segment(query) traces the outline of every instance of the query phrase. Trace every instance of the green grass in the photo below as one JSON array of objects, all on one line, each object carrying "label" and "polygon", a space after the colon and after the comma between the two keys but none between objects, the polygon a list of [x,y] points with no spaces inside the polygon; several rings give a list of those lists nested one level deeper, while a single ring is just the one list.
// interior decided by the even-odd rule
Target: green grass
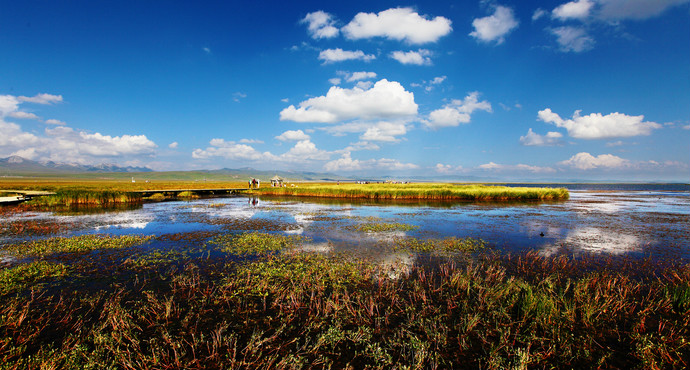
[{"label": "green grass", "polygon": [[163,193],[155,193],[150,196],[144,198],[145,200],[158,201],[162,201],[168,199]]},{"label": "green grass", "polygon": [[30,205],[52,207],[57,206],[86,205],[99,206],[106,205],[136,203],[140,203],[142,199],[141,195],[133,193],[114,190],[68,190],[64,189],[57,191],[55,195],[38,197],[30,201]]},{"label": "green grass", "polygon": [[38,288],[40,283],[53,278],[63,277],[67,274],[67,270],[66,266],[62,264],[43,261],[36,261],[19,265],[3,269],[0,269],[0,297],[17,293],[32,288]]},{"label": "green grass", "polygon": [[537,188],[475,185],[433,184],[369,184],[365,185],[355,184],[328,185],[320,184],[302,184],[297,187],[269,188],[269,187],[251,191],[262,195],[323,197],[338,198],[386,199],[399,200],[453,200],[476,201],[518,201],[541,200],[562,200],[570,198],[567,189],[561,188]]},{"label": "green grass", "polygon": [[293,250],[301,243],[308,241],[307,239],[299,236],[289,236],[256,232],[249,232],[251,233],[229,234],[220,235],[209,241],[209,244],[220,246],[223,252],[239,255],[261,255],[268,254],[285,250]]},{"label": "green grass", "polygon": [[17,256],[24,257],[40,257],[52,254],[63,253],[80,253],[104,249],[123,249],[142,244],[152,239],[152,236],[123,235],[124,236],[97,235],[84,235],[72,237],[54,237],[46,239],[30,241],[6,246],[2,249]]},{"label": "green grass", "polygon": [[448,237],[450,238],[436,239],[399,238],[394,241],[394,249],[400,251],[428,253],[440,253],[444,254],[448,253],[469,252],[480,250],[486,247],[486,242],[480,239],[470,238],[466,238]]},{"label": "green grass", "polygon": [[347,228],[362,232],[368,232],[372,233],[379,232],[404,231],[410,231],[414,230],[418,228],[418,226],[400,223],[371,222],[367,222],[365,223],[353,225]]},{"label": "green grass", "polygon": [[177,194],[177,196],[178,198],[195,199],[199,198],[199,195],[191,191],[184,191]]}]

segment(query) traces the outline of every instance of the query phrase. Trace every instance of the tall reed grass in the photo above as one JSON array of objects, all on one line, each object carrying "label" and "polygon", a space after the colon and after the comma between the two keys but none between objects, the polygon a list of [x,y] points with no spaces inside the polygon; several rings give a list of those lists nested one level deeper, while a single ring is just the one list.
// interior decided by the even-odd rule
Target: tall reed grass
[{"label": "tall reed grass", "polygon": [[38,197],[32,200],[31,204],[39,206],[58,206],[81,205],[95,205],[93,206],[120,204],[135,203],[142,203],[142,195],[130,192],[111,190],[67,190],[63,189],[57,191],[55,195]]},{"label": "tall reed grass", "polygon": [[264,195],[289,196],[301,196],[335,198],[387,199],[432,200],[488,201],[519,201],[542,200],[564,200],[570,198],[567,189],[561,188],[539,188],[473,185],[432,184],[333,184],[301,184],[295,187],[264,188],[251,191]]}]

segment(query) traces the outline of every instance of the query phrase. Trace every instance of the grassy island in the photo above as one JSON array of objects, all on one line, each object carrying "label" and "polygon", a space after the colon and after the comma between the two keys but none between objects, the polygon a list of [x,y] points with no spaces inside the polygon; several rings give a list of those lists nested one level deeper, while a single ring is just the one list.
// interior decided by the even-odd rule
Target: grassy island
[{"label": "grassy island", "polygon": [[334,198],[348,198],[394,200],[449,200],[472,201],[521,201],[544,200],[564,200],[569,198],[569,194],[566,188],[538,188],[478,185],[433,184],[303,184],[293,187],[271,187],[253,190],[261,195],[296,196]]}]

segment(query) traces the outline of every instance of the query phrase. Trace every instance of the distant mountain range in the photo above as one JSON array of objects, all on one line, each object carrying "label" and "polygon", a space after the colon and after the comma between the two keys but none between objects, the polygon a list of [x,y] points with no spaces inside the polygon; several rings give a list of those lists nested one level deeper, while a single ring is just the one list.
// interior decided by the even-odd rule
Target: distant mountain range
[{"label": "distant mountain range", "polygon": [[376,176],[358,175],[346,176],[330,173],[299,171],[284,171],[260,170],[248,167],[233,169],[226,168],[213,170],[165,171],[155,171],[147,167],[120,166],[113,164],[87,165],[60,163],[49,161],[35,161],[17,156],[12,156],[7,158],[0,158],[0,178],[15,177],[53,177],[128,180],[132,177],[138,180],[183,181],[247,181],[253,177],[267,182],[271,177],[277,175],[289,181],[345,181],[364,180],[369,181],[400,180],[420,182],[449,182],[520,183],[620,183],[624,182],[631,183],[643,181],[602,180],[585,180],[573,178],[505,178],[484,176],[480,177],[467,175],[461,176],[453,175],[433,174],[418,176],[383,174]]},{"label": "distant mountain range", "polygon": [[183,171],[154,171],[147,167],[124,167],[113,164],[87,165],[60,163],[49,161],[35,161],[17,156],[12,156],[7,158],[0,158],[0,177],[49,177],[54,176],[78,178],[82,177],[91,178],[95,177],[117,179],[133,177],[140,179],[156,180],[217,181],[246,181],[252,178],[257,178],[266,181],[276,175],[289,180],[300,181],[321,181],[352,180],[351,178],[329,173],[289,171],[273,171],[259,170],[247,167],[236,169],[201,170]]},{"label": "distant mountain range", "polygon": [[113,164],[104,163],[99,165],[85,165],[66,163],[59,163],[51,161],[34,161],[18,156],[11,156],[9,157],[0,159],[0,176],[24,176],[34,174],[67,174],[90,173],[123,173],[121,172],[131,173],[152,172],[153,170],[147,167],[131,167],[133,166],[124,167]]}]

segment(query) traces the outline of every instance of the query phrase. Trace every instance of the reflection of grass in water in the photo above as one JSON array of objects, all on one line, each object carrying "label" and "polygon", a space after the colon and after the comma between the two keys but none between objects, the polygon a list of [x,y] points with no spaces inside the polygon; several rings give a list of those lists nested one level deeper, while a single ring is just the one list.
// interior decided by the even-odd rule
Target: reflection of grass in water
[{"label": "reflection of grass in water", "polygon": [[120,249],[127,248],[145,243],[153,238],[152,236],[122,235],[124,236],[97,235],[84,235],[72,237],[55,237],[41,240],[37,240],[6,246],[4,249],[18,256],[44,256],[57,253],[67,253],[86,252],[103,249]]},{"label": "reflection of grass in water", "polygon": [[[543,258],[532,254],[499,258],[490,256],[462,264],[446,261],[432,268],[413,266],[407,275],[392,279],[368,261],[308,254],[279,254],[241,263],[215,264],[200,259],[188,264],[183,271],[141,266],[130,266],[142,279],[130,286],[112,285],[109,290],[75,291],[68,285],[52,294],[24,294],[0,297],[0,361],[5,367],[30,368],[289,368],[320,366],[327,368],[523,368],[527,367],[584,368],[687,368],[690,307],[690,267],[684,264],[667,270],[653,278],[637,280],[618,270],[606,268],[582,273],[583,261],[564,258]],[[83,280],[112,275],[110,269],[84,272]]]},{"label": "reflection of grass in water", "polygon": [[270,188],[264,188],[253,191],[266,195],[327,197],[340,198],[391,199],[459,200],[478,201],[553,200],[569,198],[568,190],[564,188],[539,188],[517,187],[474,185],[430,184],[407,184],[403,185],[381,184],[370,184],[366,185],[354,184],[333,185],[315,184],[303,184],[298,187]]}]

